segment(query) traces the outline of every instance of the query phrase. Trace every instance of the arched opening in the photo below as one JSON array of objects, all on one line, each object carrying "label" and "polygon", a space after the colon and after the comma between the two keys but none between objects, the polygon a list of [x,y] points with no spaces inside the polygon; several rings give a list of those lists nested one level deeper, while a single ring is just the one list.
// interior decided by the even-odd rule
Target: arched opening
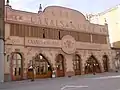
[{"label": "arched opening", "polygon": [[115,61],[114,62],[116,71],[117,73],[120,68],[120,52],[117,52],[115,57]]},{"label": "arched opening", "polygon": [[12,80],[21,80],[23,75],[23,66],[22,57],[20,53],[12,53],[11,64],[11,70]]},{"label": "arched opening", "polygon": [[103,58],[103,62],[104,72],[108,72],[109,70],[109,60],[107,55],[104,55]]},{"label": "arched opening", "polygon": [[57,77],[64,77],[65,76],[64,63],[64,56],[61,54],[59,54],[56,59],[56,66],[57,64],[56,71]]},{"label": "arched opening", "polygon": [[76,75],[80,75],[81,73],[81,59],[79,55],[75,55],[75,57],[73,61],[73,66],[75,74]]},{"label": "arched opening", "polygon": [[85,74],[98,73],[100,73],[101,72],[99,64],[96,58],[92,55],[86,62],[85,65]]},{"label": "arched opening", "polygon": [[48,61],[42,54],[38,54],[34,59],[35,69],[35,78],[51,78],[52,76],[52,67],[50,63]]}]

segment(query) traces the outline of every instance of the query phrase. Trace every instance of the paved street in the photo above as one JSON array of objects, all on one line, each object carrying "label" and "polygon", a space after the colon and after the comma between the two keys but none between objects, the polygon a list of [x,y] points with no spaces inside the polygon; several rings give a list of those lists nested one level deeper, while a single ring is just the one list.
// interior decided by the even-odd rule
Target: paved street
[{"label": "paved street", "polygon": [[91,75],[77,76],[69,78],[65,77],[64,78],[60,78],[44,79],[36,80],[33,82],[29,81],[31,80],[24,81],[10,82],[12,83],[8,82],[4,83],[5,84],[0,84],[0,90],[120,90],[120,73],[101,73],[103,74]]}]

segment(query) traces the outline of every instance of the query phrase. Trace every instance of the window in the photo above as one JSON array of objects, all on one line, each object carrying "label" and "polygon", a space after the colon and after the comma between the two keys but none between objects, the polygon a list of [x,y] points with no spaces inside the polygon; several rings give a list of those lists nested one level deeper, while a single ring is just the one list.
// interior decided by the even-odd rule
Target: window
[{"label": "window", "polygon": [[47,60],[41,55],[37,55],[35,58],[35,64],[36,70],[35,68],[36,72],[37,75],[45,74],[50,70],[50,68],[49,70],[50,66]]},{"label": "window", "polygon": [[61,39],[60,34],[60,30],[59,33],[59,41]]},{"label": "window", "polygon": [[93,33],[92,38],[93,43],[103,44],[107,44],[107,37],[103,35],[100,35],[94,34]]},{"label": "window", "polygon": [[62,55],[61,54],[57,56],[57,69],[60,70],[64,70],[64,59]]},{"label": "window", "polygon": [[43,33],[43,38],[45,38],[45,33]]},{"label": "window", "polygon": [[23,37],[25,32],[24,33],[25,28],[24,30],[24,25],[20,24],[11,24],[10,33],[11,36],[16,36]]},{"label": "window", "polygon": [[79,35],[78,41],[85,42],[91,42],[91,37],[89,33],[84,33],[80,32]]},{"label": "window", "polygon": [[20,54],[16,53],[14,53],[12,57],[13,70],[13,74],[14,76],[19,75],[21,75],[22,62],[22,59]]},{"label": "window", "polygon": [[80,57],[77,55],[75,55],[74,65],[73,65],[75,70],[80,70]]}]

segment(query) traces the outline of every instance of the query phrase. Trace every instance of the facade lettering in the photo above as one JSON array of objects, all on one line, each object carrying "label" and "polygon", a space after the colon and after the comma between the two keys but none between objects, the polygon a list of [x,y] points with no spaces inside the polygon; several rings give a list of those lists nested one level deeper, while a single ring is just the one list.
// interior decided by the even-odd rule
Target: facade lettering
[{"label": "facade lettering", "polygon": [[55,16],[55,14],[52,10],[52,15]]},{"label": "facade lettering", "polygon": [[75,27],[71,21],[70,23],[72,28],[76,28]]},{"label": "facade lettering", "polygon": [[60,9],[60,17],[62,17],[62,11]]},{"label": "facade lettering", "polygon": [[60,26],[58,24],[58,20],[56,20],[56,26]]},{"label": "facade lettering", "polygon": [[36,39],[26,38],[25,41],[25,45],[28,46],[34,46],[47,47],[60,47],[60,41],[58,40],[50,40],[40,39]]},{"label": "facade lettering", "polygon": [[21,22],[22,21],[29,23],[37,24],[51,26],[59,27],[70,28],[79,30],[83,31],[94,32],[103,33],[107,34],[107,32],[105,28],[100,29],[102,28],[99,27],[94,26],[96,25],[82,24],[76,24],[76,25],[72,22],[74,21],[66,21],[60,20],[56,20],[45,18],[35,17],[31,17],[31,19],[27,19],[23,20],[25,19],[21,16],[12,16],[12,20],[19,21]]},{"label": "facade lettering", "polygon": [[65,27],[69,27],[69,25],[70,24],[66,23]]},{"label": "facade lettering", "polygon": [[86,32],[86,25],[84,24],[83,23],[83,27]]},{"label": "facade lettering", "polygon": [[44,18],[44,21],[47,26],[48,24],[48,18]]},{"label": "facade lettering", "polygon": [[74,23],[75,21],[73,20],[63,19],[64,17],[67,18],[69,17],[69,13],[65,11],[59,11],[58,15],[55,15],[55,12],[52,12],[52,15],[59,16],[61,17],[61,19],[57,19],[57,18],[52,19],[46,16],[43,17],[39,16],[35,16],[37,17],[30,15],[32,16],[27,17],[22,15],[20,15],[16,13],[12,14],[13,15],[9,14],[8,15],[7,21],[8,20],[10,20],[15,21],[28,23],[35,24],[40,25],[38,24],[42,25],[53,26],[57,27],[70,28],[78,30],[86,31],[91,32],[102,33],[107,34],[106,29],[100,30],[100,27],[96,25],[92,24],[85,23],[87,24],[83,23]]},{"label": "facade lettering", "polygon": [[64,24],[63,21],[60,21],[60,23],[64,28]]},{"label": "facade lettering", "polygon": [[35,23],[36,22],[35,17],[31,17],[31,23]]},{"label": "facade lettering", "polygon": [[77,25],[78,29],[81,29],[81,24],[79,24]]},{"label": "facade lettering", "polygon": [[51,27],[52,26],[54,26],[54,21],[52,19],[50,22]]},{"label": "facade lettering", "polygon": [[10,40],[8,40],[4,43],[8,44],[11,44],[22,45],[24,44],[24,42],[23,38],[16,37],[12,36],[14,37],[10,37]]},{"label": "facade lettering", "polygon": [[38,23],[38,24],[42,24],[41,18],[39,16]]}]

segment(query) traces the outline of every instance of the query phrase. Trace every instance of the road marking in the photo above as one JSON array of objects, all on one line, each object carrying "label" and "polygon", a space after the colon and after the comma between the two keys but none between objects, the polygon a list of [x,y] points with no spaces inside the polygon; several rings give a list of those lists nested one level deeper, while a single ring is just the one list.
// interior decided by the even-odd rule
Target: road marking
[{"label": "road marking", "polygon": [[120,75],[116,76],[109,76],[103,77],[91,78],[94,79],[109,79],[120,78]]},{"label": "road marking", "polygon": [[89,86],[75,86],[69,85],[65,85],[65,86],[61,88],[61,90],[65,90],[67,88],[87,88]]}]

